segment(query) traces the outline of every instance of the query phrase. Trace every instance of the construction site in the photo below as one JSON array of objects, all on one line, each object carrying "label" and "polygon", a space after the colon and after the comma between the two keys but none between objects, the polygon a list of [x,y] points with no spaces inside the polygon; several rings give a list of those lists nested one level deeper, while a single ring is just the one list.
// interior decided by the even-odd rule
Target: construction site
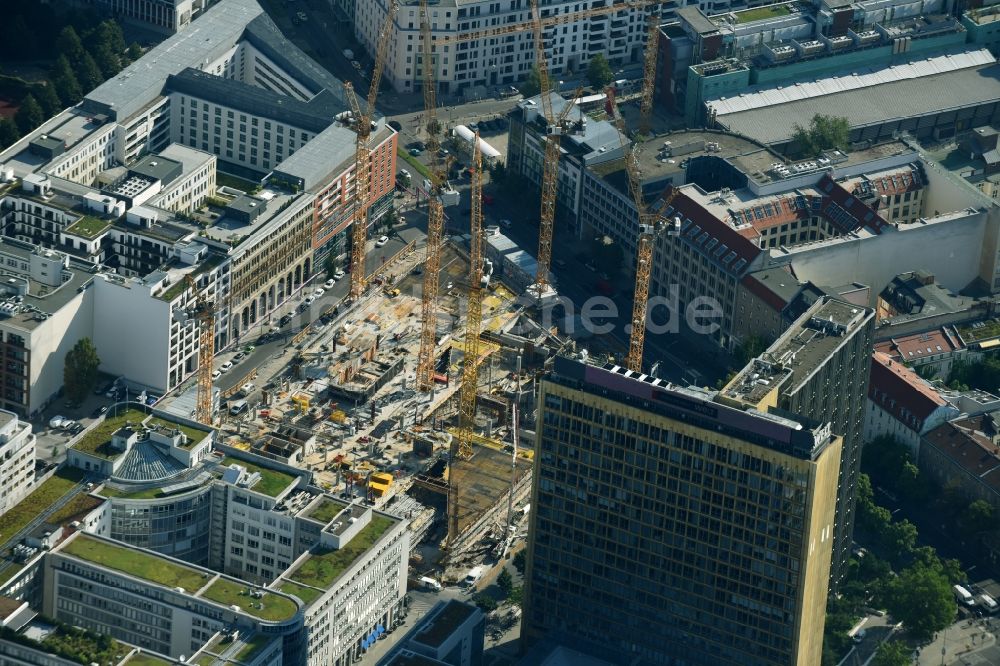
[{"label": "construction site", "polygon": [[[539,121],[545,129],[537,254],[511,263],[516,269],[494,278],[494,262],[504,264],[495,241],[488,252],[486,238],[497,230],[483,228],[484,170],[478,129],[472,136],[466,233],[445,238],[445,206],[456,206],[460,197],[446,178],[454,158],[442,145],[433,65],[422,68],[424,105],[421,130],[430,162],[420,217],[426,216],[426,235],[421,242],[411,242],[372,271],[367,259],[372,161],[370,142],[387,40],[397,7],[390,2],[376,49],[371,84],[364,104],[356,98],[351,83],[343,84],[350,111],[343,116],[356,132],[355,177],[348,298],[326,309],[294,335],[282,352],[252,370],[242,385],[227,392],[224,405],[216,402],[212,379],[212,304],[200,299],[195,313],[203,326],[196,411],[198,421],[220,425],[225,444],[277,461],[309,468],[317,483],[334,493],[406,515],[414,534],[413,564],[418,571],[436,570],[444,581],[461,579],[464,564],[482,557],[500,559],[509,551],[527,514],[534,444],[535,381],[553,356],[573,344],[540,324],[541,312],[556,294],[550,271],[561,138],[581,130],[568,113],[581,100],[579,89],[556,114],[551,101],[543,31],[553,19],[543,19],[532,1],[534,21],[491,29],[496,35],[533,30],[541,92]],[[677,232],[669,218],[670,194],[653,213],[643,200],[638,158],[626,144],[627,129],[610,87],[605,111],[619,130],[630,192],[640,216],[634,308],[626,366],[641,372],[647,299],[655,238]],[[657,35],[655,17],[650,16],[638,131],[649,127]],[[434,63],[427,0],[420,2],[422,61]],[[248,404],[256,389],[250,378],[261,383],[261,400]],[[602,7],[573,15],[606,12]]]}]

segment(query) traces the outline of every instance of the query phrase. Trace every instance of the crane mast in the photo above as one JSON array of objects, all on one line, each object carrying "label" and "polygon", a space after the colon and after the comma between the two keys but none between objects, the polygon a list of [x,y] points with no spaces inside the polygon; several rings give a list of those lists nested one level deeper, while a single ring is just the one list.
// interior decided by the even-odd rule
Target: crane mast
[{"label": "crane mast", "polygon": [[213,422],[213,386],[212,377],[214,358],[214,344],[215,308],[213,303],[199,294],[195,280],[188,274],[184,279],[195,299],[194,318],[199,331],[199,339],[197,387],[195,421],[211,426]]},{"label": "crane mast", "polygon": [[388,5],[385,19],[378,37],[371,81],[366,101],[367,105],[362,113],[351,82],[344,82],[345,97],[349,104],[356,123],[355,190],[353,201],[354,213],[352,236],[350,295],[352,299],[357,299],[365,292],[366,284],[365,251],[367,239],[368,217],[368,209],[371,192],[371,154],[369,142],[379,85],[385,62],[392,26],[398,7],[398,3],[394,0]]},{"label": "crane mast", "polygon": [[428,391],[433,389],[434,362],[437,322],[437,304],[439,287],[440,257],[444,218],[443,205],[440,198],[440,190],[445,181],[445,167],[440,160],[438,134],[441,129],[436,116],[436,86],[435,67],[427,0],[421,0],[420,8],[424,106],[428,139],[427,148],[432,156],[431,177],[431,190],[428,197],[428,225],[422,297],[422,325],[417,367],[417,381],[419,390]]},{"label": "crane mast", "polygon": [[644,56],[644,66],[643,83],[641,92],[640,113],[640,133],[647,135],[649,131],[655,80],[656,66],[659,37],[659,16],[651,13],[647,18],[648,25],[647,30],[646,50]]},{"label": "crane mast", "polygon": [[[634,143],[630,150],[627,144],[626,126],[616,103],[613,89],[609,88],[607,92],[608,96],[608,109],[619,132],[624,155],[625,166],[629,188],[638,214],[639,225],[638,230],[636,272],[634,291],[633,309],[629,332],[630,338],[626,367],[635,372],[641,372],[642,364],[649,292],[656,239],[661,232],[661,216],[657,213],[650,213],[647,209],[642,191],[642,176],[639,168]],[[664,201],[663,210],[668,206],[676,195],[677,189],[673,188]],[[672,235],[677,231],[672,228],[667,234]]]},{"label": "crane mast", "polygon": [[[546,132],[541,191],[540,230],[535,283],[531,288],[539,299],[543,296],[548,286],[548,276],[551,263],[553,228],[557,191],[560,154],[560,137],[570,128],[566,120],[570,111],[576,106],[576,100],[582,92],[578,90],[572,102],[566,104],[558,116],[554,115],[550,96],[552,92],[547,67],[547,59],[544,48],[541,19],[537,0],[531,0],[531,6],[537,69],[539,73],[540,89],[543,114],[546,124]],[[588,15],[584,11],[580,17]]]}]

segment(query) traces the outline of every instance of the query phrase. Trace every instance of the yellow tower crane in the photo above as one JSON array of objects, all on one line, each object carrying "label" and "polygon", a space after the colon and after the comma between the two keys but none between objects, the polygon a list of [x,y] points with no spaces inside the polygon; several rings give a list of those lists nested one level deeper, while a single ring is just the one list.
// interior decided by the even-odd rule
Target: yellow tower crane
[{"label": "yellow tower crane", "polygon": [[197,285],[191,275],[186,275],[185,282],[195,299],[193,315],[199,330],[198,376],[195,420],[209,426],[213,425],[213,382],[212,378],[214,358],[214,351],[215,308],[213,303],[198,293]]},{"label": "yellow tower crane", "polygon": [[546,133],[541,192],[540,229],[535,284],[530,288],[536,298],[541,298],[546,291],[551,260],[554,217],[557,193],[558,173],[560,154],[560,137],[570,129],[570,125],[567,121],[568,114],[576,105],[576,99],[581,94],[578,90],[573,101],[565,105],[558,116],[554,115],[550,96],[552,91],[549,78],[542,31],[542,23],[537,0],[531,0],[532,24],[536,57],[536,66],[538,70],[543,114],[546,124]]},{"label": "yellow tower crane", "polygon": [[651,13],[647,18],[647,37],[644,58],[644,68],[640,107],[640,133],[647,136],[650,129],[650,123],[656,71],[657,55],[659,44],[659,16]]},{"label": "yellow tower crane", "polygon": [[440,193],[445,181],[446,166],[439,154],[440,145],[438,138],[441,128],[436,116],[436,84],[434,52],[427,0],[421,0],[420,8],[423,87],[428,151],[432,157],[430,180],[431,190],[428,194],[428,224],[422,298],[422,326],[417,368],[417,382],[419,390],[430,391],[433,387],[434,363],[435,357],[441,244],[443,232],[444,214]]},{"label": "yellow tower crane", "polygon": [[364,111],[361,110],[351,82],[343,83],[346,98],[350,106],[356,124],[355,191],[353,199],[354,215],[352,234],[350,289],[350,298],[357,299],[364,293],[366,286],[365,250],[367,241],[368,209],[371,192],[371,150],[369,141],[373,127],[372,120],[375,113],[375,105],[393,23],[399,4],[394,0],[387,7],[385,20],[378,37],[372,74]]},{"label": "yellow tower crane", "polygon": [[[641,372],[643,355],[648,299],[656,239],[665,231],[669,235],[675,235],[680,231],[673,222],[665,227],[662,223],[663,217],[658,213],[652,213],[647,209],[642,191],[642,176],[637,161],[635,144],[629,149],[624,120],[616,104],[613,88],[607,90],[608,96],[608,109],[620,134],[629,188],[638,214],[638,227],[636,273],[634,292],[633,310],[629,333],[630,339],[626,367],[635,372]],[[666,210],[676,195],[677,189],[673,187],[663,202],[662,210]]]},{"label": "yellow tower crane", "polygon": [[[463,354],[463,364],[460,391],[459,420],[457,436],[452,439],[450,451],[450,466],[459,460],[467,460],[473,456],[472,442],[474,434],[478,387],[478,371],[480,360],[480,337],[482,321],[482,307],[483,291],[490,276],[484,272],[484,261],[482,249],[482,192],[483,178],[478,129],[474,136],[471,193],[470,262],[468,301]],[[448,544],[458,536],[458,488],[453,474],[449,472],[448,507]]]}]

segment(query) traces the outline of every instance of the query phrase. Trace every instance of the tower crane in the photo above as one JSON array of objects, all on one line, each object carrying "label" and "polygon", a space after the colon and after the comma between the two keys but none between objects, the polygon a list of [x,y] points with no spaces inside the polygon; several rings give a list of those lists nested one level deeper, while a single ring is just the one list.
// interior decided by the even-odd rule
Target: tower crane
[{"label": "tower crane", "polygon": [[[474,433],[478,387],[478,371],[480,359],[480,339],[482,319],[482,304],[483,290],[489,277],[485,272],[482,248],[482,189],[483,181],[481,151],[479,145],[479,133],[477,129],[473,141],[472,177],[471,188],[470,260],[469,285],[460,397],[458,433],[452,440],[450,452],[450,465],[459,460],[467,460],[473,456],[472,441]],[[449,473],[448,512],[448,543],[458,536],[458,489],[453,475]]]},{"label": "tower crane", "polygon": [[[554,115],[550,96],[551,90],[542,32],[542,23],[538,6],[538,0],[531,0],[532,22],[543,113],[546,124],[546,132],[542,179],[539,242],[535,283],[531,288],[537,298],[541,298],[546,290],[551,259],[554,217],[557,191],[559,161],[560,157],[560,137],[571,128],[567,120],[568,114],[575,106],[581,91],[577,91],[573,101],[566,104],[558,116]],[[577,127],[582,131],[582,123]]]},{"label": "tower crane", "polygon": [[353,198],[354,216],[352,232],[352,243],[350,289],[350,297],[355,300],[363,294],[366,286],[365,250],[367,239],[368,213],[371,185],[371,154],[369,142],[372,130],[372,120],[381,77],[384,67],[392,25],[399,4],[394,0],[388,4],[385,20],[379,33],[370,85],[366,101],[367,105],[362,113],[351,83],[346,81],[343,83],[346,98],[349,104],[356,123],[355,193]]},{"label": "tower crane", "polygon": [[428,197],[428,224],[422,298],[422,325],[417,368],[417,383],[420,390],[429,391],[433,388],[434,354],[436,343],[437,315],[437,303],[439,287],[440,254],[444,220],[443,204],[440,198],[441,190],[445,183],[446,166],[439,154],[440,145],[437,136],[441,128],[436,116],[436,79],[430,20],[426,0],[421,0],[420,6],[423,89],[427,136],[427,148],[432,157],[430,176],[431,191]]},{"label": "tower crane", "polygon": [[195,420],[200,423],[211,426],[213,422],[213,388],[212,377],[214,357],[214,348],[215,308],[213,303],[198,293],[196,282],[189,273],[184,279],[187,286],[195,297],[195,304],[193,315],[199,331],[198,373],[197,394]]},{"label": "tower crane", "polygon": [[[638,227],[636,273],[629,345],[626,367],[635,372],[641,372],[646,322],[649,289],[654,255],[655,243],[659,236],[664,233],[671,236],[680,233],[677,222],[666,225],[662,224],[663,218],[659,213],[652,213],[647,209],[642,191],[642,182],[634,145],[630,150],[627,144],[626,127],[622,116],[615,101],[613,88],[608,88],[608,109],[620,134],[629,188],[638,214]],[[673,187],[663,202],[662,210],[666,210],[679,191]]]},{"label": "tower crane", "polygon": [[643,79],[640,106],[640,133],[647,135],[649,131],[655,80],[657,55],[659,40],[659,16],[654,13],[647,16],[647,37],[645,49]]}]

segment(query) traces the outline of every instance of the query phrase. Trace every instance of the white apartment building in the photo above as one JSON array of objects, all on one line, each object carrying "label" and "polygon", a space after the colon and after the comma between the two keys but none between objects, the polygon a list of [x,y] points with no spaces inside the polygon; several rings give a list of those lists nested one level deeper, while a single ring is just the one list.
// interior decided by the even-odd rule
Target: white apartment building
[{"label": "white apartment building", "polygon": [[[529,0],[442,0],[429,6],[432,38],[436,43],[435,74],[441,93],[456,94],[475,86],[493,86],[514,84],[524,78],[534,65],[535,57]],[[623,8],[617,12],[590,16],[571,23],[546,27],[542,33],[549,67],[554,77],[585,73],[591,58],[598,53],[603,54],[613,67],[642,62],[647,27],[646,16],[655,9],[662,15],[684,3],[666,2],[638,11],[623,2],[614,1]],[[396,13],[383,76],[400,92],[412,92],[421,89],[422,76],[419,2],[405,1]],[[355,3],[355,35],[369,53],[374,53],[378,34],[384,21],[389,0],[369,0]],[[555,0],[539,4],[542,19],[608,6],[607,0]],[[464,33],[512,25],[521,24],[525,28],[508,34],[458,42],[457,36]]]},{"label": "white apartment building", "polygon": [[191,22],[210,0],[75,0],[82,4],[89,4],[113,14],[129,22],[136,23],[160,32],[174,33],[188,26]]},{"label": "white apartment building", "polygon": [[32,432],[31,424],[18,418],[16,413],[0,409],[0,515],[6,512],[28,495],[33,488],[35,477],[35,436]]}]

